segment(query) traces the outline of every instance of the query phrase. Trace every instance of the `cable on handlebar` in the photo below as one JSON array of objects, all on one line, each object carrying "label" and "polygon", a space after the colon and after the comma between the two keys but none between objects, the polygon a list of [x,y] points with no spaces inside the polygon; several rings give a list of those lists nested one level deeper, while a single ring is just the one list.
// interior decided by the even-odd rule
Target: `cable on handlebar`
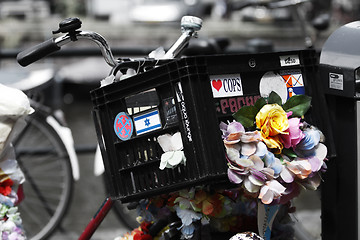
[{"label": "cable on handlebar", "polygon": [[173,59],[153,59],[149,58],[147,59],[139,59],[135,60],[127,59],[122,59],[122,61],[117,64],[112,70],[111,74],[115,76],[119,71],[123,74],[125,74],[128,69],[134,69],[138,75],[138,73],[140,73],[145,72],[157,66],[173,61]]}]

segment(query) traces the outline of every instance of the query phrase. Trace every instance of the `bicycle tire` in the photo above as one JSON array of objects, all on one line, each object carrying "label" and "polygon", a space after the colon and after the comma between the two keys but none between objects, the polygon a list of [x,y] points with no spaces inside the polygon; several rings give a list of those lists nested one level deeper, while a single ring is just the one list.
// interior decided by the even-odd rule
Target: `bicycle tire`
[{"label": "bicycle tire", "polygon": [[115,201],[114,205],[113,206],[114,211],[119,220],[130,230],[132,230],[138,227],[139,227],[140,224],[136,221],[137,213],[136,215],[136,210],[129,210],[127,206],[129,205],[126,203],[122,203],[119,201]]},{"label": "bicycle tire", "polygon": [[23,189],[25,198],[19,205],[19,210],[27,237],[32,240],[39,240],[48,238],[59,226],[70,204],[73,187],[73,178],[70,160],[63,142],[56,132],[46,120],[47,114],[40,111],[37,111],[26,118],[27,125],[13,142],[16,154],[16,158],[20,167],[24,173],[26,180],[23,185]]}]

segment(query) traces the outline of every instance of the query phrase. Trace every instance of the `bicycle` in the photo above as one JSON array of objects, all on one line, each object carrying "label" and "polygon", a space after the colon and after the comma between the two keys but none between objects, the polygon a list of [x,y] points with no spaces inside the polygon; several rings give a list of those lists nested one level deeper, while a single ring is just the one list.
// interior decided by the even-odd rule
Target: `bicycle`
[{"label": "bicycle", "polygon": [[[25,198],[19,207],[24,225],[25,230],[29,239],[44,239],[50,236],[59,226],[70,204],[73,186],[74,181],[80,179],[78,162],[73,143],[71,130],[65,126],[63,120],[54,113],[49,106],[44,106],[44,92],[50,91],[53,86],[53,71],[48,68],[31,71],[30,73],[24,72],[19,75],[19,70],[13,71],[9,70],[1,72],[4,84],[21,90],[25,92],[29,98],[32,107],[36,111],[25,118],[26,125],[13,141],[16,155],[16,159],[26,178],[24,185]],[[8,82],[4,82],[5,78]]]},{"label": "bicycle", "polygon": [[[73,18],[63,23],[58,32],[69,33],[62,37],[55,39],[50,40],[41,45],[35,47],[29,51],[19,55],[18,60],[21,65],[26,65],[43,57],[50,53],[60,50],[61,46],[71,41],[74,41],[81,38],[90,39],[94,40],[100,47],[106,61],[113,69],[111,73],[105,82],[108,81],[112,82],[115,79],[114,74],[116,75],[117,72],[126,69],[133,69],[140,70],[136,73],[145,72],[149,69],[159,66],[163,63],[165,63],[168,61],[155,61],[147,60],[137,60],[133,61],[123,60],[120,59],[118,63],[113,57],[110,50],[107,45],[103,38],[98,35],[99,34],[80,31],[77,31],[81,25],[78,21],[72,22]],[[184,44],[183,38],[178,44],[174,44],[175,47],[170,49],[171,54],[169,55],[171,56],[180,49],[181,51],[185,44]],[[109,200],[105,203],[106,208],[112,205],[111,203],[111,199],[107,199]],[[105,212],[100,212],[102,216]],[[65,27],[62,30],[61,27]]]}]

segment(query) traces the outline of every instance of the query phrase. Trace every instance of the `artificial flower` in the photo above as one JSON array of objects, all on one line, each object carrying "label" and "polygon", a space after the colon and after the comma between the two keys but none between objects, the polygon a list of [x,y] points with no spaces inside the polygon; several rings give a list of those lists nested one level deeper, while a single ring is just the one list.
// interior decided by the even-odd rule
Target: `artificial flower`
[{"label": "artificial flower", "polygon": [[24,231],[22,228],[22,221],[20,217],[20,214],[17,207],[11,207],[1,204],[0,205],[0,239],[7,240],[13,240],[11,239],[21,240],[26,239]]},{"label": "artificial flower", "polygon": [[280,139],[285,149],[286,148],[292,148],[296,147],[299,143],[304,137],[305,135],[301,129],[300,128],[302,125],[303,124],[299,121],[302,119],[298,118],[291,118],[288,120],[289,126],[289,128],[285,131],[289,134],[284,134],[280,135]]},{"label": "artificial flower", "polygon": [[279,134],[286,134],[285,132],[289,127],[289,125],[287,115],[283,108],[277,104],[267,104],[262,107],[258,113],[255,118],[256,120],[256,125],[266,137],[271,136],[275,136]]},{"label": "artificial flower", "polygon": [[267,181],[265,185],[261,188],[260,192],[259,197],[264,204],[270,204],[273,200],[279,198],[285,191],[287,189],[276,180],[269,180],[271,181]]},{"label": "artificial flower", "polygon": [[174,203],[178,204],[178,206],[182,209],[187,209],[191,208],[191,200],[194,198],[195,194],[195,188],[191,188],[190,190],[183,189],[178,192],[178,196],[174,201]]},{"label": "artificial flower", "polygon": [[281,152],[283,145],[281,141],[280,134],[289,134],[285,131],[289,128],[289,124],[286,112],[284,111],[282,107],[277,104],[267,104],[262,107],[258,113],[255,118],[256,122],[256,126],[260,129],[262,139],[269,148],[273,149],[277,153]]},{"label": "artificial flower", "polygon": [[180,132],[176,132],[174,135],[166,134],[158,136],[157,140],[164,152],[161,157],[161,160],[159,168],[162,170],[166,168],[173,168],[177,166],[181,163],[185,165],[186,163],[186,158],[183,151],[182,152],[183,146],[182,140]]},{"label": "artificial flower", "polygon": [[5,195],[3,196],[8,196],[11,192],[12,191],[13,181],[9,178],[4,179],[6,180],[0,181],[0,194]]},{"label": "artificial flower", "polygon": [[294,150],[297,154],[307,157],[315,155],[315,152],[316,148],[320,142],[322,133],[319,130],[314,127],[308,127],[303,131],[304,133],[304,137],[299,143]]},{"label": "artificial flower", "polygon": [[240,137],[244,132],[245,134],[245,129],[241,123],[234,121],[228,124],[228,125],[222,122],[220,124],[220,129],[222,132],[222,137],[227,144],[233,144],[239,142],[240,138]]},{"label": "artificial flower", "polygon": [[[319,173],[326,170],[325,160],[327,153],[327,148],[322,142],[324,138],[320,130],[304,122],[302,118],[310,106],[311,98],[301,95],[295,95],[282,104],[279,97],[276,93],[271,93],[268,100],[261,98],[252,106],[242,107],[234,116],[238,123],[233,122],[228,125],[220,122],[228,165],[228,177],[230,182],[241,185],[250,196],[257,197],[265,204],[283,202],[281,198],[289,200],[293,196],[297,195],[293,184],[298,184],[310,189],[316,189],[320,183]],[[260,133],[260,138],[256,135]]]},{"label": "artificial flower", "polygon": [[17,161],[13,159],[7,159],[0,162],[0,180],[1,182],[3,178],[9,178],[17,184],[22,184],[25,180],[24,174],[23,173],[18,165]]},{"label": "artificial flower", "polygon": [[211,194],[203,190],[200,190],[196,192],[195,197],[193,201],[195,207],[201,211],[204,215],[211,216],[216,216],[220,215],[223,210],[222,208],[223,204],[222,200],[223,196],[222,195],[217,193]]},{"label": "artificial flower", "polygon": [[264,154],[263,161],[264,161],[266,166],[274,171],[274,177],[278,177],[279,175],[282,171],[284,167],[281,162],[279,158],[275,157],[275,155],[271,152],[268,151],[265,155]]},{"label": "artificial flower", "polygon": [[183,209],[177,206],[175,206],[175,208],[177,215],[181,220],[182,224],[182,226],[180,227],[183,234],[186,239],[191,238],[195,229],[193,222],[201,219],[203,214],[192,211],[194,210],[188,209]]}]

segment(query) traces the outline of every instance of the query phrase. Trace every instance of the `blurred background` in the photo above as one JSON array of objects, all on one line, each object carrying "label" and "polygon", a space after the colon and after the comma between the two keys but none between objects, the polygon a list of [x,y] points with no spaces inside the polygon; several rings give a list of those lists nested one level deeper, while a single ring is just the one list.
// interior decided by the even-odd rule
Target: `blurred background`
[{"label": "blurred background", "polygon": [[[291,7],[278,7],[271,9],[261,6],[251,6],[240,10],[236,10],[246,1],[216,0],[49,0],[26,0],[8,1],[0,0],[0,72],[11,68],[20,72],[24,70],[16,63],[15,57],[19,51],[53,37],[52,31],[57,30],[60,21],[68,17],[79,17],[83,23],[81,29],[95,31],[105,37],[117,57],[132,56],[144,56],[152,50],[162,45],[167,50],[181,34],[180,20],[183,15],[193,15],[203,18],[203,26],[199,33],[199,39],[226,39],[226,52],[253,52],[275,50],[275,51],[301,49],[311,46],[320,51],[325,39],[336,29],[349,22],[358,20],[360,16],[360,2],[356,0],[338,0],[328,1],[324,0],[304,1],[288,1],[297,4]],[[68,125],[72,129],[76,144],[80,145],[85,144],[96,145],[96,139],[91,112],[91,105],[89,91],[99,86],[99,81],[109,73],[110,69],[100,56],[100,52],[94,43],[80,41],[63,46],[68,54],[47,58],[26,69],[51,68],[55,74],[62,75],[61,94],[55,99],[50,99],[48,104],[63,109]],[[61,228],[51,239],[77,239],[84,228],[104,199],[105,191],[102,177],[96,177],[93,173],[93,153],[79,155],[81,179],[75,183],[73,200]],[[116,236],[128,231],[117,219],[113,212],[109,214],[93,239],[112,239]],[[308,209],[319,211],[319,201],[313,200]],[[77,56],[75,50],[71,55],[72,49],[85,49],[87,53],[82,53]],[[318,226],[310,226],[316,231],[320,231]],[[13,79],[0,79],[9,82]]]},{"label": "blurred background", "polygon": [[[47,39],[51,36],[51,30],[55,30],[59,21],[64,18],[74,16],[80,17],[83,21],[83,29],[89,29],[100,32],[114,47],[119,46],[134,45],[139,47],[148,46],[168,45],[179,33],[179,21],[183,15],[193,15],[203,18],[204,26],[199,37],[228,37],[235,46],[241,46],[244,40],[256,37],[261,38],[275,39],[283,43],[278,47],[301,47],[301,27],[293,7],[269,9],[263,6],[254,6],[239,10],[234,9],[246,0],[123,0],[119,1],[111,0],[81,0],[77,1],[63,0],[29,0],[7,1],[1,0],[0,5],[0,18],[1,22],[0,41],[2,49],[15,48],[21,48],[27,45]],[[338,25],[357,19],[359,14],[359,2],[355,0],[334,0],[330,1],[314,0],[305,2],[297,6],[306,21],[308,34],[314,38],[317,33],[312,27],[313,20],[328,13],[332,27]],[[331,31],[331,27],[321,34],[320,37]],[[287,2],[303,2],[299,0]],[[261,2],[272,2],[267,0]]]}]

